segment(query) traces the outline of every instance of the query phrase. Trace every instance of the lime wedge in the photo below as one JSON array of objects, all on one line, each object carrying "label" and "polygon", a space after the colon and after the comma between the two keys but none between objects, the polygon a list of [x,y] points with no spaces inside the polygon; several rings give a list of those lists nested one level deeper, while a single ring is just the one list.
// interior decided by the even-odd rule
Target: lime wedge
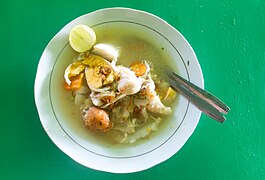
[{"label": "lime wedge", "polygon": [[70,31],[69,40],[71,47],[76,51],[80,53],[83,52],[90,50],[95,43],[96,41],[96,35],[93,29],[92,29],[86,25],[77,25]]}]

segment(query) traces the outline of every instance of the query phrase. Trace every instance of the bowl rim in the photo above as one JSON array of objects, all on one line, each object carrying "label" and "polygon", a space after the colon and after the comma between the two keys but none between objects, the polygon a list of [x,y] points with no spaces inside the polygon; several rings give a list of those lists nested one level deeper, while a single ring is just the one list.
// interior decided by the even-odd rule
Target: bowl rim
[{"label": "bowl rim", "polygon": [[[201,68],[196,56],[192,48],[188,42],[181,33],[163,19],[155,15],[148,12],[143,11],[130,8],[118,7],[113,8],[106,8],[97,10],[80,16],[74,19],[67,24],[53,37],[45,48],[39,62],[35,80],[34,89],[35,104],[36,104],[41,123],[46,132],[53,142],[66,154],[77,162],[83,165],[92,169],[109,172],[116,173],[130,173],[144,170],[152,167],[168,159],[176,153],[178,152],[181,147],[182,147],[192,134],[196,127],[198,123],[200,118],[201,112],[191,104],[189,106],[189,113],[193,114],[194,118],[189,117],[190,119],[189,121],[185,121],[185,127],[182,131],[188,128],[187,132],[184,132],[183,137],[184,138],[180,145],[173,152],[172,150],[158,160],[153,161],[148,163],[144,163],[144,165],[140,165],[136,163],[139,159],[129,164],[132,165],[128,168],[112,168],[114,163],[118,166],[124,166],[124,163],[128,163],[128,159],[122,158],[117,159],[111,163],[106,163],[109,164],[105,167],[101,167],[101,163],[95,163],[87,162],[87,159],[82,159],[72,152],[73,149],[78,150],[79,153],[83,154],[84,152],[77,147],[71,140],[67,139],[67,135],[59,129],[60,125],[55,129],[50,126],[53,120],[47,120],[48,117],[46,113],[50,113],[50,111],[41,109],[46,105],[42,102],[39,102],[43,100],[40,96],[47,88],[47,84],[44,85],[40,83],[44,81],[45,77],[42,77],[39,71],[44,64],[44,59],[49,58],[46,53],[48,48],[54,48],[54,39],[58,38],[60,34],[70,32],[67,31],[74,22],[85,17],[111,11],[129,12],[133,14],[138,14],[147,16],[151,18],[155,19],[172,30],[172,32],[176,33],[185,43],[185,45],[189,50],[190,55],[193,59],[194,67],[197,67],[196,72],[198,76],[194,79],[189,79],[192,81],[196,81],[197,85],[203,88],[204,84],[203,76]],[[93,162],[97,161],[98,159],[97,155],[90,155],[94,156],[89,159]],[[109,161],[108,157],[102,157],[107,159],[103,162]],[[151,157],[143,157],[143,159],[148,159]],[[171,138],[170,143],[174,144]],[[51,71],[47,74],[51,76]],[[58,43],[66,42],[63,40]],[[67,140],[67,143],[61,143]],[[163,151],[159,150],[160,154]]]}]

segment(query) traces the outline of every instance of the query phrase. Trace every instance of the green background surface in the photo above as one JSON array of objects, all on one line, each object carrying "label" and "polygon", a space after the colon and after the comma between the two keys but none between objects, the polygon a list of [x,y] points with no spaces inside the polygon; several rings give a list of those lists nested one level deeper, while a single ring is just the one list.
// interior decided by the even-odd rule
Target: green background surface
[{"label": "green background surface", "polygon": [[[265,13],[265,0],[259,0],[174,0],[123,0],[105,0],[57,1],[41,0],[37,1],[25,0],[0,1],[0,43],[1,57],[0,61],[1,83],[1,120],[0,131],[1,135],[0,152],[0,179],[156,179],[265,179],[265,116]],[[38,62],[43,50],[52,37],[68,22],[79,16],[106,7],[131,7],[152,13],[164,19],[181,32],[190,43],[194,49],[201,65],[205,81],[205,89],[216,95],[228,104],[232,108],[224,124],[220,124],[203,115],[194,133],[181,150],[170,159],[148,170],[131,174],[113,174],[91,170],[75,162],[57,148],[48,137],[40,122],[35,105],[33,88]]]}]

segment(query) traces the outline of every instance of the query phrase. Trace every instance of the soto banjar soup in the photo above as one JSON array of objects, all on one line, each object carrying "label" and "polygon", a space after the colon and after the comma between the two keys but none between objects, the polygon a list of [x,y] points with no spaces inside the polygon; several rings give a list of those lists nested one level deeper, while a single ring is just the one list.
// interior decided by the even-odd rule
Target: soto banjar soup
[{"label": "soto banjar soup", "polygon": [[[134,37],[127,38],[124,32],[119,33],[121,37],[115,40],[111,34],[104,35],[102,31],[95,31],[91,28],[85,25],[76,25],[69,33],[69,42],[71,46],[77,53],[76,57],[73,60],[66,68],[64,74],[64,89],[71,93],[73,105],[78,108],[80,120],[88,131],[96,136],[100,136],[110,143],[119,144],[123,144],[134,143],[141,139],[148,138],[150,134],[159,129],[161,125],[172,113],[172,107],[177,98],[177,94],[162,77],[155,70],[152,56],[146,56],[147,53],[156,56],[149,44],[140,38]],[[113,33],[117,32],[114,26]]]}]

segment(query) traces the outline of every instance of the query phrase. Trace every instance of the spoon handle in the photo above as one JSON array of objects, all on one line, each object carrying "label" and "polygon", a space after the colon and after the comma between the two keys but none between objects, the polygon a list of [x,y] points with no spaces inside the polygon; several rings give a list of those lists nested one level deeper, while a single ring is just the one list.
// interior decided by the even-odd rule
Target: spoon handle
[{"label": "spoon handle", "polygon": [[218,121],[219,122],[225,122],[225,117],[221,114],[227,114],[230,109],[228,106],[216,97],[208,92],[204,90],[190,82],[173,72],[172,72],[168,74],[169,78],[169,82],[172,88],[178,91],[179,92],[189,100],[197,107],[203,112],[210,117]]}]

